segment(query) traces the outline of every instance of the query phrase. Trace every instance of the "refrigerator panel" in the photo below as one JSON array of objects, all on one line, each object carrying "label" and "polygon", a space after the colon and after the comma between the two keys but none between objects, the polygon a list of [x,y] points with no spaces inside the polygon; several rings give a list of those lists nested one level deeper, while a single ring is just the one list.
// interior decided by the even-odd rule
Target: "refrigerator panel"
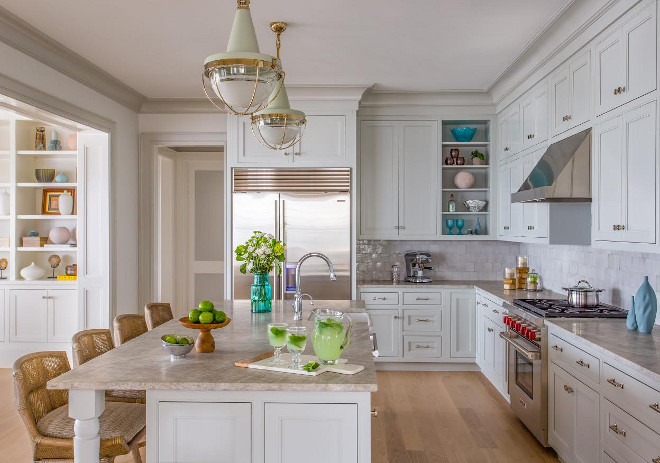
[{"label": "refrigerator panel", "polygon": [[[280,211],[282,227],[282,238],[286,245],[286,264],[294,264],[304,255],[310,252],[319,252],[328,256],[332,262],[337,276],[337,281],[330,281],[327,264],[319,258],[311,258],[303,263],[301,273],[301,286],[304,293],[309,293],[314,299],[351,300],[351,278],[350,267],[351,257],[350,234],[351,224],[350,193],[282,193]],[[293,292],[290,287],[284,294],[286,299],[293,299]]]},{"label": "refrigerator panel", "polygon": [[[279,193],[263,193],[252,192],[248,193],[233,193],[232,250],[249,239],[255,231],[270,233],[278,238],[279,232],[278,228],[279,210]],[[253,281],[253,275],[249,273],[245,275],[240,273],[240,262],[233,261],[233,299],[250,299],[250,292]],[[274,298],[278,299],[279,287],[273,279],[273,272],[271,272],[270,282],[273,287]]]}]

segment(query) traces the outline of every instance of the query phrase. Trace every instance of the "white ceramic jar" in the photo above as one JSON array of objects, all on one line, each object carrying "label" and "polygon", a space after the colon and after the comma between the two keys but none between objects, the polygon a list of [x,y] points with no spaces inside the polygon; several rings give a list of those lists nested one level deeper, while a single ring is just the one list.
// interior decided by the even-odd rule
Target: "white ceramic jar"
[{"label": "white ceramic jar", "polygon": [[20,275],[26,280],[37,280],[45,276],[45,270],[36,265],[33,261],[30,265],[20,270]]},{"label": "white ceramic jar", "polygon": [[72,215],[73,209],[73,196],[66,191],[60,195],[59,195],[58,199],[58,203],[59,211],[61,215]]}]

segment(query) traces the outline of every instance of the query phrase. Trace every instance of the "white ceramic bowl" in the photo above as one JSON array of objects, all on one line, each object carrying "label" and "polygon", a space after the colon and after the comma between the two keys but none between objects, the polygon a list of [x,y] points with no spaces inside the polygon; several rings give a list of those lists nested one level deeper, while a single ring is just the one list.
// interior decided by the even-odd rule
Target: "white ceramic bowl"
[{"label": "white ceramic bowl", "polygon": [[475,181],[474,175],[471,172],[462,171],[457,173],[454,177],[454,184],[456,188],[463,189],[469,189],[474,185]]}]

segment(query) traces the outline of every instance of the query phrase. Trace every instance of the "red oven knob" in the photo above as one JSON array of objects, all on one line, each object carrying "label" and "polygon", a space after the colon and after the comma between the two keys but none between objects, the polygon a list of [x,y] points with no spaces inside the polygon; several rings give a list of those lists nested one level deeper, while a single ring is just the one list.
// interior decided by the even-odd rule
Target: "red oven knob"
[{"label": "red oven knob", "polygon": [[531,331],[531,330],[527,332],[528,336],[527,336],[529,340],[534,341],[536,338],[536,331]]},{"label": "red oven knob", "polygon": [[520,322],[516,322],[515,325],[515,330],[520,331],[522,327],[522,324]]},{"label": "red oven knob", "polygon": [[509,325],[508,324],[509,317],[508,316],[504,316],[503,318],[503,322],[505,325]]}]

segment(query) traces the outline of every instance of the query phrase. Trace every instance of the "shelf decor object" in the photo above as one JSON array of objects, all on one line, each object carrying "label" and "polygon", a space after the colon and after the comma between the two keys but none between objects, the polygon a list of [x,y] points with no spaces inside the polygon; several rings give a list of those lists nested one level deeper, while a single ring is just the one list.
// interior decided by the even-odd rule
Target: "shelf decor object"
[{"label": "shelf decor object", "polygon": [[36,263],[32,261],[30,265],[20,270],[20,275],[26,280],[37,280],[43,278],[45,274],[45,270],[35,264]]},{"label": "shelf decor object", "polygon": [[8,267],[8,260],[5,258],[0,258],[0,280],[5,280],[8,278],[4,276],[3,277],[3,273]]},{"label": "shelf decor object", "polygon": [[48,146],[48,150],[51,151],[60,151],[62,150],[62,146],[60,140],[58,139],[58,135],[57,131],[53,130],[51,134],[51,139]]},{"label": "shelf decor object", "polygon": [[44,215],[71,215],[72,211],[68,214],[61,214],[59,207],[59,196],[70,191],[70,194],[72,198],[73,204],[75,204],[75,189],[70,190],[61,188],[44,188],[42,198],[42,208],[41,213]]},{"label": "shelf decor object", "polygon": [[40,183],[50,183],[54,181],[55,175],[55,169],[35,169],[35,179]]},{"label": "shelf decor object", "polygon": [[69,177],[64,173],[59,173],[55,178],[55,182],[58,183],[68,183],[69,181]]},{"label": "shelf decor object", "polygon": [[55,279],[57,278],[55,274],[55,269],[58,268],[62,261],[61,257],[55,254],[54,254],[50,256],[49,255],[48,262],[52,269],[52,276],[47,277],[50,279]]},{"label": "shelf decor object", "polygon": [[469,212],[478,212],[482,211],[487,204],[487,201],[481,200],[477,200],[471,199],[473,200],[467,200],[463,202],[463,204]]},{"label": "shelf decor object", "polygon": [[75,134],[70,134],[67,138],[67,150],[72,151],[78,150],[77,149],[78,142],[77,137],[78,139],[77,134],[73,133]]},{"label": "shelf decor object", "polygon": [[73,198],[71,194],[66,190],[58,198],[58,208],[61,215],[72,215],[73,209]]},{"label": "shelf decor object", "polygon": [[652,331],[655,323],[657,312],[657,297],[653,288],[650,284],[648,276],[645,276],[642,284],[633,298],[632,303],[633,301],[634,314],[638,332],[645,334],[650,334]]},{"label": "shelf decor object", "polygon": [[35,150],[40,151],[46,150],[46,146],[45,142],[46,140],[45,131],[45,127],[36,127],[35,132]]},{"label": "shelf decor object", "polygon": [[67,243],[71,238],[71,232],[67,227],[63,227],[55,227],[50,230],[49,234],[49,238],[52,243],[58,245],[63,245]]},{"label": "shelf decor object", "polygon": [[210,331],[214,329],[224,328],[226,326],[231,322],[231,318],[227,317],[223,323],[211,323],[207,324],[195,323],[191,323],[188,316],[185,316],[179,319],[180,324],[186,328],[199,330],[199,333],[194,343],[196,351],[200,353],[209,353],[215,351],[215,341],[213,336]]},{"label": "shelf decor object", "polygon": [[475,182],[475,178],[473,174],[469,172],[463,171],[459,171],[454,177],[454,184],[457,188],[462,189],[468,189],[472,187]]},{"label": "shelf decor object", "polygon": [[457,142],[470,142],[473,138],[477,130],[476,128],[464,127],[459,128],[451,128],[451,132]]},{"label": "shelf decor object", "polygon": [[254,281],[251,290],[251,311],[254,313],[271,312],[272,298],[272,289],[268,277],[271,270],[275,269],[277,275],[281,275],[281,262],[284,262],[284,243],[275,239],[272,235],[256,231],[244,244],[237,246],[235,250],[236,260],[243,263],[240,266],[240,272],[245,275],[249,272],[254,274]]},{"label": "shelf decor object", "polygon": [[223,111],[227,110],[236,115],[251,115],[269,106],[283,83],[284,75],[280,61],[274,57],[260,52],[249,6],[250,0],[237,0],[237,8],[226,52],[208,56],[205,60],[202,81],[206,96],[217,108]]},{"label": "shelf decor object", "polygon": [[453,233],[452,231],[455,225],[455,220],[453,219],[446,219],[445,222],[445,224],[448,229],[448,235],[453,235]]},{"label": "shelf decor object", "polygon": [[[272,102],[267,108],[253,114],[251,118],[251,128],[253,134],[261,144],[270,149],[277,150],[286,150],[300,141],[307,123],[305,113],[301,111],[291,109],[285,86],[282,83],[281,88],[273,89]],[[287,29],[287,22],[272,22],[270,26],[272,31],[276,33],[277,60],[280,61],[281,33]]]},{"label": "shelf decor object", "polygon": [[480,152],[479,150],[475,149],[469,154],[471,154],[472,162],[473,165],[483,165],[485,161],[485,157],[484,153]]}]

